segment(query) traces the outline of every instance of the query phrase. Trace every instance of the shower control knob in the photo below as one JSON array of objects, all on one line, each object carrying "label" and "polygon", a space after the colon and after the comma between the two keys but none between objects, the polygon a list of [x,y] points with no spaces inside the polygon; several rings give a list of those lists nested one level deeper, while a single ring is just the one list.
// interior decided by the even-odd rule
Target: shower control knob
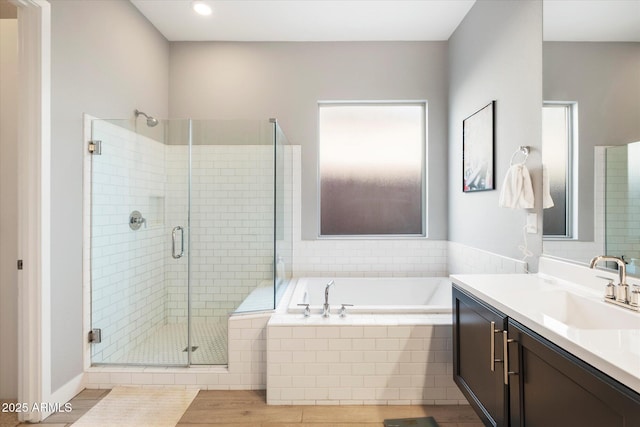
[{"label": "shower control knob", "polygon": [[146,220],[138,210],[131,212],[129,219],[129,226],[133,231],[137,230],[144,224],[146,229],[147,223],[146,225]]}]

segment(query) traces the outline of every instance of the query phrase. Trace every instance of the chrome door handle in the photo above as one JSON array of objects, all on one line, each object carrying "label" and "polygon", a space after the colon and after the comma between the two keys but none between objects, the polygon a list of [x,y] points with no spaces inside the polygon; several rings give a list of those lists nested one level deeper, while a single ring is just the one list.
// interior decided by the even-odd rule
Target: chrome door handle
[{"label": "chrome door handle", "polygon": [[[172,233],[172,256],[174,259],[178,259],[182,257],[184,254],[184,228],[181,226],[177,226],[173,228]],[[177,255],[176,253],[176,242],[177,232],[180,231],[181,233],[181,246],[180,251]]]}]

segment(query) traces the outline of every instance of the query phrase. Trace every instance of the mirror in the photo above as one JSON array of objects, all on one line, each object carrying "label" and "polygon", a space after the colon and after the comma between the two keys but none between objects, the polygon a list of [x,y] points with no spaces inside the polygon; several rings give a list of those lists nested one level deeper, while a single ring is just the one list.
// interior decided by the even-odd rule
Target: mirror
[{"label": "mirror", "polygon": [[[566,177],[572,190],[568,192],[566,205],[567,236],[548,236],[545,230],[542,253],[586,264],[593,256],[605,254],[624,257],[627,262],[640,258],[640,235],[634,245],[630,238],[626,245],[614,244],[619,235],[631,236],[637,233],[628,228],[633,221],[628,221],[632,197],[639,200],[640,194],[633,194],[636,185],[640,185],[640,177],[634,178],[628,167],[634,160],[640,169],[640,162],[628,154],[625,169],[621,169],[622,161],[611,161],[617,156],[636,151],[634,143],[640,141],[640,1],[543,0],[543,102],[562,103],[573,106],[573,121],[567,126],[575,135],[568,157],[574,162],[567,169]],[[606,203],[607,195],[625,196],[626,205]],[[544,210],[545,220],[555,207]],[[543,158],[550,150],[543,142]],[[640,277],[640,265],[637,271],[629,272]],[[635,215],[636,223],[640,223],[640,215]],[[565,206],[560,199],[556,205]]]},{"label": "mirror", "polygon": [[606,148],[605,179],[605,210],[606,214],[605,227],[605,250],[607,254],[623,255],[627,263],[627,273],[633,275],[640,276],[640,142]]}]

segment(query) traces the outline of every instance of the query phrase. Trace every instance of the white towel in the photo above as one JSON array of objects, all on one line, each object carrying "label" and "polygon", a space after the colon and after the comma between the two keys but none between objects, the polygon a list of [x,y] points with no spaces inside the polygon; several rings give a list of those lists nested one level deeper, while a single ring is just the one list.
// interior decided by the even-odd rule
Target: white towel
[{"label": "white towel", "polygon": [[543,208],[545,209],[553,207],[554,203],[550,193],[550,182],[549,173],[546,166],[543,166]]},{"label": "white towel", "polygon": [[519,208],[526,209],[533,208],[535,200],[529,171],[524,163],[513,165],[508,169],[499,198],[499,206],[514,209]]}]

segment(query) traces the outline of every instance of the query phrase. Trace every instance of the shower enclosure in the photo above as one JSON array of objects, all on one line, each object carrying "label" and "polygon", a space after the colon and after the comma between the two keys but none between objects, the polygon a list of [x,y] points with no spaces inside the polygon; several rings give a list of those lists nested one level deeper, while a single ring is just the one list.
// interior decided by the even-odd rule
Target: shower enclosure
[{"label": "shower enclosure", "polygon": [[178,366],[227,364],[227,322],[230,315],[273,309],[290,276],[292,243],[291,222],[291,162],[287,140],[276,121],[155,120],[92,120],[91,171],[91,256],[91,360],[93,365],[116,364]]}]

